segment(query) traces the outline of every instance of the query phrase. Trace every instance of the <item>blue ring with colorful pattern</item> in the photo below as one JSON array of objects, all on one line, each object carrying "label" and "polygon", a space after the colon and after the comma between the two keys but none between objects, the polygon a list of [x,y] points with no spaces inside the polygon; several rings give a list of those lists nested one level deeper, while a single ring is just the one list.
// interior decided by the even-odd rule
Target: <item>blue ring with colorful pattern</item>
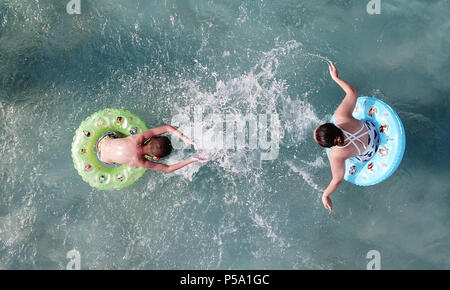
[{"label": "blue ring with colorful pattern", "polygon": [[[385,180],[393,174],[401,163],[404,153],[406,145],[406,136],[404,127],[397,113],[388,105],[379,99],[372,97],[359,97],[353,112],[353,117],[362,121],[369,121],[376,126],[379,134],[379,141],[377,150],[373,157],[366,161],[362,162],[353,157],[345,160],[346,172],[344,178],[347,181],[360,186],[367,186],[379,183]],[[334,116],[330,121],[334,124]],[[327,149],[328,155],[331,149]]]}]

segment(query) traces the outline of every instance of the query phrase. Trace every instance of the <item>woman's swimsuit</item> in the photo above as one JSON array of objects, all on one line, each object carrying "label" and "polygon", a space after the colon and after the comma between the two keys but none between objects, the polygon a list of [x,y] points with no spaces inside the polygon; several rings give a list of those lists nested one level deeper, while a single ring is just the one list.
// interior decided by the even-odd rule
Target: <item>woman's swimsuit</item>
[{"label": "woman's swimsuit", "polygon": [[106,138],[107,137],[111,137],[115,139],[120,137],[119,136],[116,132],[112,131],[108,131],[102,135],[97,141],[96,144],[97,158],[102,162],[106,164],[110,164],[111,163],[104,162],[101,158],[101,144]]},{"label": "woman's swimsuit", "polygon": [[[374,124],[369,121],[363,121],[362,127],[356,132],[352,134],[344,130],[338,126],[337,127],[341,129],[349,143],[343,146],[336,146],[339,148],[344,148],[351,144],[355,146],[358,151],[358,156],[354,156],[358,161],[363,162],[368,160],[373,157],[373,155],[377,152],[380,138],[378,131]],[[368,140],[368,144],[367,146],[362,142],[360,138],[367,134],[369,135]],[[365,150],[361,154],[361,151],[355,142],[355,141],[359,141],[363,146]],[[364,128],[366,126],[367,131],[358,135]]]}]

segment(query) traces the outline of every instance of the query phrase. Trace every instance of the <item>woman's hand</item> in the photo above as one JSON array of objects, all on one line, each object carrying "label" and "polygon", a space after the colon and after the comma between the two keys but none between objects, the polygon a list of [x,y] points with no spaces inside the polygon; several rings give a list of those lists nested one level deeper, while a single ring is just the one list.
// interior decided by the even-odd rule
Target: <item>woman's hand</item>
[{"label": "woman's hand", "polygon": [[334,62],[329,61],[328,63],[329,71],[330,75],[333,80],[335,80],[339,78],[338,75],[339,73],[337,69],[333,63]]},{"label": "woman's hand", "polygon": [[330,210],[330,213],[333,209],[333,207],[332,202],[330,198],[324,194],[322,196],[322,200],[323,204],[326,209]]}]

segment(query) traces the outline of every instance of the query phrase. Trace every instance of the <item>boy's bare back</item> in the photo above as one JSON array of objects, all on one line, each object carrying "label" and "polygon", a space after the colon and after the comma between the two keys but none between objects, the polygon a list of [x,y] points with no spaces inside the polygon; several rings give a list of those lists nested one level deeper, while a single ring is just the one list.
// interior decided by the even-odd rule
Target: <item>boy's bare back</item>
[{"label": "boy's bare back", "polygon": [[143,149],[145,139],[141,132],[141,134],[132,135],[127,137],[114,139],[108,136],[102,143],[102,161],[108,163],[127,164],[133,167],[139,167],[142,163],[142,159],[145,159],[145,153]]}]

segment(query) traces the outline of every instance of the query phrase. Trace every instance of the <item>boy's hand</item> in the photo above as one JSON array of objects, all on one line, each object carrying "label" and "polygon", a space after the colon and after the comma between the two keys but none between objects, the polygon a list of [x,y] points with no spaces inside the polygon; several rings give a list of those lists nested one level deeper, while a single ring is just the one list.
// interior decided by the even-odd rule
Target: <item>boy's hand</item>
[{"label": "boy's hand", "polygon": [[333,207],[332,202],[330,198],[328,196],[324,195],[322,195],[322,200],[324,207],[330,211],[331,213],[333,209]]},{"label": "boy's hand", "polygon": [[329,61],[328,63],[329,71],[331,78],[334,80],[339,78],[338,75],[339,73],[337,69],[333,63],[334,62]]},{"label": "boy's hand", "polygon": [[192,157],[194,161],[202,163],[204,163],[208,161],[208,158],[206,156],[200,155],[201,156]]}]

